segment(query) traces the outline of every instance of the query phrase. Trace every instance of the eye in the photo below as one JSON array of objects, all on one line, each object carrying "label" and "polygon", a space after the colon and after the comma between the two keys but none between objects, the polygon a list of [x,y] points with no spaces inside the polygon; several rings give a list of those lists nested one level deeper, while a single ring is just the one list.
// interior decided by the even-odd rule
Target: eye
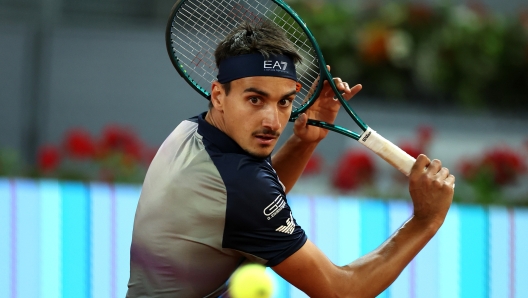
[{"label": "eye", "polygon": [[279,101],[279,105],[282,107],[289,107],[292,103],[293,100],[291,99],[282,99]]},{"label": "eye", "polygon": [[256,97],[250,97],[248,100],[251,102],[249,103],[255,104],[255,105],[260,103],[260,98]]}]

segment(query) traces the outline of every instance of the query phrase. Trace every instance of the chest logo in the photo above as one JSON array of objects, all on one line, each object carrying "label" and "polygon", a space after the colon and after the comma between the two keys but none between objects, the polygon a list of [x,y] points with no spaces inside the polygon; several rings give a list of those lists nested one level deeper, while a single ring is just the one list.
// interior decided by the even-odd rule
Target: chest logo
[{"label": "chest logo", "polygon": [[274,201],[266,207],[263,211],[264,215],[268,218],[266,219],[269,220],[278,214],[286,205],[286,203],[282,195],[278,195]]},{"label": "chest logo", "polygon": [[292,234],[295,229],[295,224],[292,215],[291,211],[290,213],[290,217],[286,220],[286,225],[281,225],[278,229],[277,227],[276,231],[281,232],[288,234]]}]

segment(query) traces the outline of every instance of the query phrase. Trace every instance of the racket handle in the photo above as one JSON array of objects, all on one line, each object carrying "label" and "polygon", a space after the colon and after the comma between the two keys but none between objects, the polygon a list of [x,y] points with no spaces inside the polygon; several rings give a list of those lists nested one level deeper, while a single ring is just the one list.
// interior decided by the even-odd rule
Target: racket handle
[{"label": "racket handle", "polygon": [[397,169],[407,176],[409,176],[412,167],[416,160],[400,148],[380,135],[369,127],[360,137],[359,142],[364,145]]}]

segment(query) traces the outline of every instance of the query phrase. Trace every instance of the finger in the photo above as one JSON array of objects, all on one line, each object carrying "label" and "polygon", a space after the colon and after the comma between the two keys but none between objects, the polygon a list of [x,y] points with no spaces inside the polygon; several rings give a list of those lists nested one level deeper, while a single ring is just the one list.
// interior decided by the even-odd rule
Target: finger
[{"label": "finger", "polygon": [[449,175],[449,171],[446,167],[442,167],[439,172],[435,175],[435,181],[437,185],[441,187],[445,185],[449,186],[446,182],[446,180]]},{"label": "finger", "polygon": [[349,100],[362,90],[362,85],[360,84],[356,84],[354,87],[350,88],[350,91],[348,93],[346,92],[342,94],[343,98],[346,98],[344,99]]},{"label": "finger", "polygon": [[[334,80],[334,84],[335,84],[338,90],[342,91],[344,92],[340,94],[343,96],[349,92],[350,92],[350,87],[348,87],[348,83],[344,83],[340,81],[342,80],[338,78],[334,78]],[[321,94],[326,98],[332,98],[335,100],[337,100],[334,90],[326,80],[324,84],[323,90],[327,90]],[[335,79],[339,79],[337,80],[335,80]]]},{"label": "finger", "polygon": [[443,188],[448,190],[451,195],[454,193],[455,183],[455,177],[452,175],[448,175],[448,177],[444,180],[439,183]]},{"label": "finger", "polygon": [[[341,78],[337,77],[332,79],[334,80],[333,81],[338,90],[343,91],[342,96],[345,97],[346,95],[351,93],[352,91],[348,83],[341,80]],[[335,94],[333,90],[334,89],[328,89],[324,94],[325,97],[329,97],[332,96],[335,100]],[[358,87],[360,88],[353,92],[355,93],[348,98],[348,99],[355,95],[363,87]],[[328,84],[325,80],[325,88],[326,86],[327,88]],[[353,87],[358,89],[357,85]]]},{"label": "finger", "polygon": [[332,79],[334,80],[333,81],[336,86],[338,90],[346,92],[350,92],[350,88],[348,83],[347,82],[343,82],[341,78],[337,77]]},{"label": "finger", "polygon": [[[324,97],[334,97],[335,94],[333,90],[330,86],[329,82],[325,80],[323,84],[324,84],[323,89],[326,92],[322,93]],[[334,79],[334,84],[335,82],[335,77]]]},{"label": "finger", "polygon": [[425,155],[424,154],[420,154],[417,158],[411,170],[411,172],[410,176],[423,173],[424,169],[428,167],[429,166],[431,162],[429,158]]},{"label": "finger", "polygon": [[350,92],[350,88],[348,83],[346,82],[342,82],[342,81],[338,84],[336,84],[339,90],[346,92]]},{"label": "finger", "polygon": [[343,82],[342,85],[344,85],[344,91],[346,92],[350,92],[350,87],[348,83],[347,82]]},{"label": "finger", "polygon": [[297,119],[296,119],[294,123],[294,127],[297,129],[301,129],[305,127],[306,127],[308,118],[306,114],[305,113],[301,113]]},{"label": "finger", "polygon": [[456,180],[455,176],[450,174],[445,180],[445,183],[449,185],[452,185],[453,189],[455,186],[455,180]]},{"label": "finger", "polygon": [[449,173],[449,177],[448,175],[447,177],[444,181],[446,184],[455,185],[455,180],[456,180],[455,176],[454,176],[450,174]]},{"label": "finger", "polygon": [[333,82],[339,90],[343,89],[342,83],[344,82],[338,77],[334,77],[332,80]]},{"label": "finger", "polygon": [[437,175],[442,168],[442,164],[440,160],[436,159],[433,159],[430,164],[427,168],[426,171],[427,171],[429,175]]},{"label": "finger", "polygon": [[437,177],[443,181],[449,176],[449,169],[445,167],[442,167],[440,171],[436,174]]}]

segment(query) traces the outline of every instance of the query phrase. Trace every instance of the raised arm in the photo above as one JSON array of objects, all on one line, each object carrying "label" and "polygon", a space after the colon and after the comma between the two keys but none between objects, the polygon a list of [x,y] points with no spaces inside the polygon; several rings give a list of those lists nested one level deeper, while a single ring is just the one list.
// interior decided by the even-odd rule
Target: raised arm
[{"label": "raised arm", "polygon": [[334,265],[310,240],[298,251],[278,265],[273,268],[277,273],[311,297],[375,297],[390,285],[407,265],[437,232],[444,220],[452,201],[453,195],[454,176],[450,175],[448,168],[442,168],[440,161],[436,160],[431,161],[424,155],[420,155],[414,165],[410,175],[409,190],[413,201],[414,211],[410,219],[387,240],[375,250],[347,265],[342,267]]},{"label": "raised arm", "polygon": [[[328,135],[328,130],[310,125],[307,125],[308,118],[323,121],[333,124],[341,106],[339,102],[334,100],[334,93],[326,81],[320,96],[305,114],[301,114],[294,124],[294,133],[276,153],[272,157],[272,164],[280,179],[286,188],[286,192],[290,191],[302,173],[307,163],[319,142]],[[363,88],[359,84],[351,88],[339,78],[334,78],[335,82],[339,89],[343,91],[344,98],[348,100],[358,93]]]},{"label": "raised arm", "polygon": [[[272,164],[279,178],[286,188],[286,194],[290,191],[304,170],[319,141],[308,142],[303,140],[294,133],[272,157]],[[295,121],[294,127],[306,126],[306,119],[300,119],[308,117],[304,114]]]}]

